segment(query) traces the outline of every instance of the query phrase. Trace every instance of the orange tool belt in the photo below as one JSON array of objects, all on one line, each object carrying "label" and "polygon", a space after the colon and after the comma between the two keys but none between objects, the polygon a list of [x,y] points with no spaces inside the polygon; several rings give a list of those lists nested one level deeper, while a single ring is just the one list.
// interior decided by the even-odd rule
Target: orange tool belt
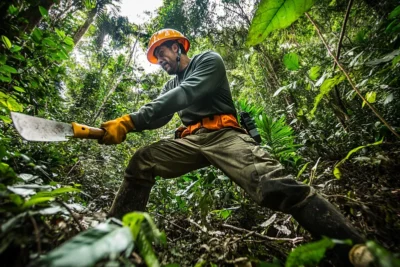
[{"label": "orange tool belt", "polygon": [[175,137],[176,138],[182,138],[188,135],[193,134],[198,130],[201,128],[204,128],[210,130],[219,130],[225,128],[232,128],[244,131],[240,126],[235,116],[231,114],[223,114],[221,115],[215,115],[208,117],[203,118],[200,122],[190,125],[187,127],[179,127],[176,132]]}]

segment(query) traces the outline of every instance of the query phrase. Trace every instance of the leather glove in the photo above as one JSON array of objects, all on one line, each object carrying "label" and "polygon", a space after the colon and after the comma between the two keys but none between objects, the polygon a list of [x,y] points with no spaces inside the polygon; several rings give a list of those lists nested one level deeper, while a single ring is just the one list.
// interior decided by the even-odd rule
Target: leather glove
[{"label": "leather glove", "polygon": [[101,144],[111,145],[114,144],[119,144],[123,142],[126,138],[126,134],[129,132],[133,131],[135,128],[133,123],[129,114],[128,114],[116,119],[102,123],[100,128],[104,129],[106,133],[104,134],[103,138],[98,141]]}]

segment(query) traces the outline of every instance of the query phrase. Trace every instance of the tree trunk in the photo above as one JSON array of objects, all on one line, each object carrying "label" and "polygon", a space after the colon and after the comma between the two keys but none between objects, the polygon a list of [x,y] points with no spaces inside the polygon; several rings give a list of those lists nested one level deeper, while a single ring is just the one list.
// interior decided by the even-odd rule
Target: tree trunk
[{"label": "tree trunk", "polygon": [[[60,21],[64,19],[69,13],[70,11],[74,6],[74,2],[70,1],[64,6],[64,10],[61,11],[56,15],[52,18],[53,23],[56,24]],[[74,11],[70,12],[73,13]]]},{"label": "tree trunk", "polygon": [[97,14],[98,9],[97,6],[96,7],[92,9],[89,13],[87,18],[85,22],[77,31],[74,35],[74,37],[73,37],[75,45],[77,45],[83,36],[87,31],[90,26],[93,22]]},{"label": "tree trunk", "polygon": [[38,4],[30,6],[27,10],[21,13],[21,17],[22,17],[26,18],[28,22],[27,23],[24,29],[26,33],[30,33],[40,22],[42,20],[42,16],[39,10],[39,6],[41,6],[47,10],[50,11],[51,8],[54,4],[54,0],[40,0]]}]

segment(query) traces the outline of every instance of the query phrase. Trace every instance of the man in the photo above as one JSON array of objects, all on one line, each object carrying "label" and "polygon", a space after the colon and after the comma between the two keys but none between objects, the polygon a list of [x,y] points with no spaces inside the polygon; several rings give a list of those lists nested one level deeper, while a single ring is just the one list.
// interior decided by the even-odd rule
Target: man
[{"label": "man", "polygon": [[[236,120],[236,111],[234,107],[224,64],[222,59],[216,52],[207,52],[197,55],[190,59],[186,54],[190,46],[189,40],[176,30],[170,29],[163,29],[153,35],[150,40],[147,55],[148,60],[152,63],[160,65],[169,75],[177,75],[166,83],[159,97],[142,107],[138,111],[104,123],[100,126],[107,132],[100,142],[106,144],[117,144],[124,141],[127,133],[159,128],[167,123],[176,111],[186,128],[179,132],[181,137],[174,140],[163,140],[137,150],[126,169],[124,180],[113,203],[109,216],[120,218],[125,214],[132,211],[144,211],[151,188],[155,182],[154,178],[158,176],[169,178],[177,177],[196,169],[212,165],[220,169],[237,184],[244,189],[255,202],[273,210],[291,214],[296,220],[316,238],[323,236],[339,239],[352,239],[354,243],[363,243],[364,239],[357,232],[333,206],[307,185],[297,182],[292,177],[283,175],[283,167],[242,130]],[[342,252],[346,254],[349,248],[344,248]]]}]

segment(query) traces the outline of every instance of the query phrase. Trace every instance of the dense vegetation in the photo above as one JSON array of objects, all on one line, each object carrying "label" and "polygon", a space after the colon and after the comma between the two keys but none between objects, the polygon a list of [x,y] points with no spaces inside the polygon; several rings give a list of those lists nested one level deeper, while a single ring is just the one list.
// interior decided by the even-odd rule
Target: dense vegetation
[{"label": "dense vegetation", "polygon": [[[224,59],[237,109],[248,111],[254,116],[263,140],[262,146],[281,162],[298,180],[312,185],[339,207],[349,220],[370,240],[369,246],[378,256],[379,266],[394,266],[382,246],[391,251],[400,251],[400,220],[399,216],[400,170],[400,6],[398,1],[344,0],[315,1],[255,0],[164,0],[162,6],[141,25],[135,25],[119,15],[121,0],[6,0],[0,2],[0,225],[0,261],[7,266],[28,265],[86,229],[92,230],[82,241],[102,239],[94,227],[104,220],[121,180],[124,169],[135,150],[163,138],[170,138],[180,123],[177,116],[166,126],[157,130],[130,134],[125,142],[116,146],[101,146],[94,141],[73,139],[67,142],[41,143],[24,141],[14,128],[10,115],[12,111],[63,122],[75,121],[93,126],[136,110],[156,97],[169,77],[161,71],[146,73],[137,58],[137,51],[145,48],[152,33],[162,28],[174,28],[185,34],[192,42],[189,56],[208,50],[218,51]],[[147,214],[129,215],[124,220],[134,236],[118,242],[127,246],[110,252],[100,245],[91,249],[108,256],[102,262],[111,265],[138,265],[151,262],[155,265],[179,264],[183,266],[252,265],[278,266],[286,261],[286,266],[297,266],[300,261],[318,262],[320,256],[307,256],[310,249],[322,256],[333,244],[331,240],[325,239],[306,249],[300,245],[312,239],[289,215],[273,212],[256,205],[219,170],[210,167],[170,180],[158,179],[152,191]],[[115,236],[128,234],[116,223],[105,226],[109,243]],[[276,4],[285,8],[270,16],[265,10]],[[137,249],[126,249],[134,238]],[[72,253],[71,247],[56,256]],[[288,254],[295,247],[299,248],[297,253]],[[80,247],[82,242],[71,246]]]}]

